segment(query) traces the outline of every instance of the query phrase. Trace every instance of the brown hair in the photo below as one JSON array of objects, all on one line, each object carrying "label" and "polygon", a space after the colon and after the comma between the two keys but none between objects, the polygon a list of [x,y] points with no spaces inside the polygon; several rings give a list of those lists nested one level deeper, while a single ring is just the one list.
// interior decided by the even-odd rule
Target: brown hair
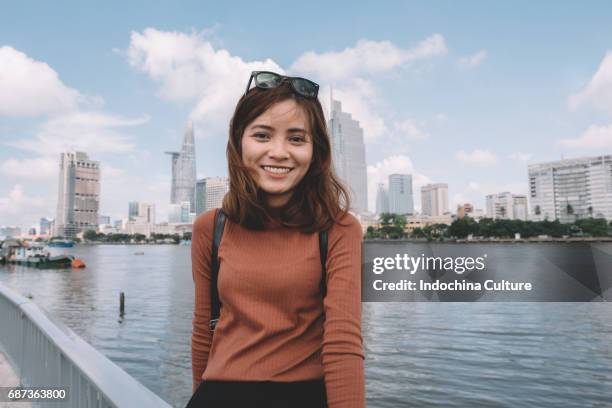
[{"label": "brown hair", "polygon": [[[331,163],[331,145],[322,108],[317,98],[304,98],[294,93],[289,83],[285,82],[276,88],[263,90],[258,88],[253,88],[239,100],[230,123],[227,154],[230,188],[223,201],[223,210],[232,221],[251,229],[264,229],[266,222],[272,222],[287,227],[296,227],[305,232],[311,232],[327,230],[347,213],[351,205],[348,192],[334,173]],[[245,129],[259,116],[276,103],[280,102],[292,98],[304,111],[308,119],[312,138],[313,148],[312,160],[307,172],[294,189],[292,196],[275,217],[265,203],[265,193],[259,188],[242,160],[242,139]]]}]

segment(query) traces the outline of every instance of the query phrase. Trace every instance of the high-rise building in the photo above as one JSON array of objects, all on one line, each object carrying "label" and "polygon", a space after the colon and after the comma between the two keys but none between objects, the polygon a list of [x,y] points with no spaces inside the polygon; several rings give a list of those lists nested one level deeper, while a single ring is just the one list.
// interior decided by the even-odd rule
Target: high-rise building
[{"label": "high-rise building", "polygon": [[414,204],[412,186],[412,176],[408,174],[391,174],[388,178],[388,186],[389,212],[397,214],[414,214]]},{"label": "high-rise building", "polygon": [[377,187],[376,206],[376,214],[389,213],[389,199],[387,190],[384,185],[384,183],[379,183]]},{"label": "high-rise building", "polygon": [[448,212],[448,185],[445,183],[438,183],[434,184],[429,184],[421,187],[421,204],[422,208],[421,211],[423,215],[436,216],[441,216]]},{"label": "high-rise building", "polygon": [[51,234],[52,230],[53,219],[50,219],[45,217],[40,219],[39,223],[39,227],[40,235],[47,235]]},{"label": "high-rise building", "polygon": [[357,213],[367,211],[368,207],[367,196],[367,173],[364,138],[363,131],[358,121],[353,119],[349,113],[342,111],[341,102],[331,99],[331,110],[328,125],[330,133],[332,149],[332,160],[335,172],[350,191],[351,199],[351,209]]},{"label": "high-rise building", "polygon": [[225,195],[229,190],[229,179],[226,177],[209,177],[198,180],[196,184],[196,214],[198,215],[208,210],[221,207]]},{"label": "high-rise building", "polygon": [[181,152],[165,152],[171,156],[172,172],[171,195],[170,204],[179,204],[186,201],[190,202],[191,210],[195,211],[195,195],[196,173],[196,161],[193,122],[189,122],[184,137]]},{"label": "high-rise building", "polygon": [[190,208],[190,204],[187,200],[178,204],[170,204],[168,214],[168,222],[173,224],[184,223],[191,223]]},{"label": "high-rise building", "polygon": [[110,216],[104,215],[99,215],[98,220],[98,224],[101,225],[110,225],[111,223],[111,221]]},{"label": "high-rise building", "polygon": [[97,230],[98,224],[98,219],[100,184],[100,171],[99,162],[90,160],[85,152],[65,152],[60,155],[60,169],[58,195],[57,213],[55,229],[55,235],[73,237],[80,232],[89,229]]},{"label": "high-rise building", "polygon": [[531,220],[557,219],[563,222],[572,222],[578,219],[590,217],[612,219],[612,155],[568,159],[552,162],[528,165],[530,205],[529,216]]},{"label": "high-rise building", "polygon": [[134,201],[130,202],[129,203],[128,216],[128,220],[131,221],[135,220],[135,219],[139,214],[139,203]]},{"label": "high-rise building", "polygon": [[487,217],[497,219],[512,219],[527,220],[527,199],[525,195],[513,194],[509,192],[503,192],[501,193],[486,195],[486,213]]},{"label": "high-rise building", "polygon": [[151,203],[146,203],[142,202],[144,203],[139,203],[138,210],[138,215],[142,220],[143,222],[151,224],[155,224],[156,220],[155,208],[155,204]]}]

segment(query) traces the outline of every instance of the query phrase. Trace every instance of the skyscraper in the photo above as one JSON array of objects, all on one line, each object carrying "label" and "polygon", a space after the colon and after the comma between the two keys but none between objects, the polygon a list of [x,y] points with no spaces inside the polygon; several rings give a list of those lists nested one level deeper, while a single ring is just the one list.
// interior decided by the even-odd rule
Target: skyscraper
[{"label": "skyscraper", "polygon": [[441,216],[448,212],[448,185],[445,183],[439,183],[435,184],[429,184],[421,187],[421,198],[422,214],[432,216]]},{"label": "skyscraper", "polygon": [[138,216],[145,222],[149,224],[155,224],[156,220],[156,215],[155,204],[151,203],[146,203],[142,202],[144,203],[139,203],[138,210]]},{"label": "skyscraper", "polygon": [[379,183],[377,188],[376,205],[376,214],[380,214],[384,213],[389,212],[389,199],[387,190],[384,185],[384,183]]},{"label": "skyscraper", "polygon": [[208,210],[221,207],[224,196],[229,190],[229,179],[226,177],[209,177],[198,180],[196,187],[196,211],[197,215]]},{"label": "skyscraper", "polygon": [[184,137],[181,152],[165,152],[171,156],[171,162],[172,176],[170,204],[179,204],[186,201],[190,203],[191,210],[195,211],[195,195],[196,173],[196,161],[193,122],[189,122]]},{"label": "skyscraper", "polygon": [[99,162],[90,160],[85,152],[66,152],[60,154],[60,169],[57,211],[55,235],[73,237],[80,232],[87,229],[97,229],[98,219],[100,184],[100,171]]},{"label": "skyscraper", "polygon": [[598,217],[612,219],[612,155],[567,159],[553,162],[534,164],[528,166],[530,204],[529,218],[535,220],[553,220],[558,219],[562,222],[571,222],[581,218]]},{"label": "skyscraper", "polygon": [[388,179],[389,212],[397,214],[414,214],[414,205],[412,187],[412,176],[408,174],[391,174]]},{"label": "skyscraper", "polygon": [[332,149],[332,160],[335,171],[338,176],[350,190],[351,198],[351,209],[358,213],[367,211],[368,207],[367,198],[367,173],[363,130],[360,126],[358,121],[353,119],[350,114],[342,111],[341,102],[331,99],[331,110],[328,125],[330,133]]},{"label": "skyscraper", "polygon": [[136,219],[136,218],[139,214],[139,203],[137,202],[129,202],[128,220],[132,221]]}]

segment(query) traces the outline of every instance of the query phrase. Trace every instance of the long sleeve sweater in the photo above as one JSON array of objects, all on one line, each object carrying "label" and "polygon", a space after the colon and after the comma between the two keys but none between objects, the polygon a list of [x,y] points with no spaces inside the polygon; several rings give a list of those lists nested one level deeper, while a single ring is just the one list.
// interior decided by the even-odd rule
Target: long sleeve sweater
[{"label": "long sleeve sweater", "polygon": [[260,231],[250,230],[228,220],[219,249],[220,268],[218,278],[218,288],[221,305],[220,317],[213,336],[208,327],[211,311],[210,304],[211,252],[215,209],[199,215],[194,224],[192,238],[192,270],[195,287],[195,306],[191,347],[194,391],[202,380],[253,381],[275,381],[282,382],[324,379],[329,408],[361,408],[365,406],[364,357],[361,329],[361,227],[356,218],[348,214],[328,232],[327,293],[322,302],[320,290],[321,266],[317,233],[306,234],[292,228],[274,227]]}]

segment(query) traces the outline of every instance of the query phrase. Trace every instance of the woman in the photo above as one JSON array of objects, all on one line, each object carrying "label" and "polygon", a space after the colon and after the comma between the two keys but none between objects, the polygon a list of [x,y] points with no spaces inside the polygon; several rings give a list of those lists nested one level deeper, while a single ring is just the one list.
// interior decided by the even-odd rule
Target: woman
[{"label": "woman", "polygon": [[[361,322],[361,227],[357,220],[347,212],[349,196],[333,174],[329,138],[322,109],[317,97],[318,84],[302,78],[291,78],[268,72],[253,72],[245,93],[238,103],[231,122],[227,153],[231,188],[224,198],[223,209],[228,218],[218,251],[220,266],[217,284],[221,306],[220,317],[213,333],[209,329],[212,234],[217,210],[207,211],[194,222],[192,244],[192,262],[195,287],[195,306],[192,341],[193,394],[188,407],[285,407],[333,408],[364,407],[365,400]],[[319,231],[328,231],[327,258],[323,275],[319,250]],[[319,284],[325,275],[325,295]]]}]

